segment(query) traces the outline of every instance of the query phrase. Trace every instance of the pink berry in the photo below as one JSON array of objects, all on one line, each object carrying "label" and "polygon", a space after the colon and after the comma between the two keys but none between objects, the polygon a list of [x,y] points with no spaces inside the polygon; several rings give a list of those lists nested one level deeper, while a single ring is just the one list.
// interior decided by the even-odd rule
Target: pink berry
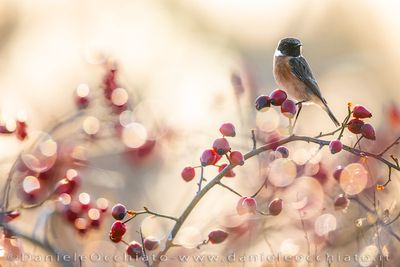
[{"label": "pink berry", "polygon": [[360,105],[355,105],[353,109],[353,116],[356,118],[362,119],[363,118],[368,118],[372,117],[371,111],[370,113],[365,107]]},{"label": "pink berry", "polygon": [[121,237],[125,234],[126,230],[126,226],[123,222],[119,221],[116,221],[112,224],[111,229],[111,234],[116,237]]},{"label": "pink berry", "polygon": [[229,158],[230,162],[234,165],[243,165],[244,163],[244,157],[242,153],[238,151],[232,151],[229,156]]},{"label": "pink berry", "polygon": [[160,241],[154,237],[150,236],[146,238],[145,237],[143,244],[145,249],[150,251],[153,250],[157,249],[159,247]]},{"label": "pink berry", "polygon": [[117,220],[121,220],[124,219],[125,215],[126,215],[127,211],[126,207],[122,204],[118,203],[119,204],[114,205],[112,209],[112,217]]},{"label": "pink berry", "polygon": [[332,154],[335,154],[341,151],[343,147],[343,145],[341,141],[339,140],[332,140],[329,145],[329,148]]},{"label": "pink berry", "polygon": [[270,94],[271,104],[275,106],[279,106],[287,99],[287,95],[286,92],[280,89],[276,89]]},{"label": "pink berry", "polygon": [[349,131],[355,134],[360,134],[361,132],[361,128],[364,124],[365,123],[361,120],[357,119],[353,119],[349,121],[347,127]]},{"label": "pink berry", "polygon": [[214,165],[217,160],[217,154],[214,150],[210,149],[208,149],[204,151],[201,156],[200,161],[202,165],[203,166]]},{"label": "pink berry", "polygon": [[[236,174],[235,173],[232,169],[230,170],[226,173],[225,173],[224,177],[235,177]],[[220,165],[218,169],[218,172],[220,172],[224,169],[225,169],[226,166],[228,166],[228,164],[224,163]]]},{"label": "pink berry", "polygon": [[208,235],[209,242],[213,244],[217,244],[221,243],[228,237],[228,233],[222,230],[218,229],[211,231]]},{"label": "pink berry", "polygon": [[270,97],[265,95],[262,95],[258,96],[255,102],[255,106],[256,110],[264,112],[268,110],[271,104]]},{"label": "pink berry", "polygon": [[287,99],[282,103],[281,107],[281,111],[283,115],[289,118],[292,118],[296,115],[297,109],[295,102],[291,100]]},{"label": "pink berry", "polygon": [[126,250],[126,253],[130,256],[135,259],[137,259],[143,256],[143,250],[142,245],[135,241],[132,241],[129,245]]},{"label": "pink berry", "polygon": [[268,207],[269,213],[271,215],[276,216],[280,214],[282,210],[282,203],[283,203],[282,199],[278,198],[276,198],[271,201]]},{"label": "pink berry", "polygon": [[16,123],[16,128],[15,133],[18,140],[22,141],[26,138],[28,134],[27,133],[27,126],[25,122],[17,120]]},{"label": "pink berry", "polygon": [[343,167],[339,165],[339,167],[338,165],[333,173],[333,177],[336,178],[334,179],[338,181],[340,180],[340,176],[343,170]]},{"label": "pink berry", "polygon": [[349,203],[350,202],[348,198],[342,194],[341,194],[339,195],[335,198],[334,205],[336,210],[337,209],[344,209],[348,207]]},{"label": "pink berry", "polygon": [[220,155],[223,155],[227,153],[231,149],[228,140],[224,138],[219,138],[214,141],[213,146],[214,151]]},{"label": "pink berry", "polygon": [[191,181],[195,176],[195,169],[192,167],[188,166],[184,168],[181,173],[181,177],[187,182]]},{"label": "pink berry", "polygon": [[287,148],[284,146],[281,146],[277,147],[275,151],[280,153],[283,159],[284,158],[288,158],[289,156],[289,152],[288,148]]},{"label": "pink berry", "polygon": [[242,215],[247,213],[251,213],[255,214],[257,210],[257,203],[255,199],[251,197],[241,197],[238,203],[236,208],[239,215]]},{"label": "pink berry", "polygon": [[375,132],[375,131],[372,125],[370,124],[364,124],[361,128],[361,133],[363,137],[367,139],[374,140],[376,139]]},{"label": "pink berry", "polygon": [[223,136],[234,137],[235,137],[236,134],[234,125],[231,123],[225,123],[223,124],[222,124],[219,130]]}]

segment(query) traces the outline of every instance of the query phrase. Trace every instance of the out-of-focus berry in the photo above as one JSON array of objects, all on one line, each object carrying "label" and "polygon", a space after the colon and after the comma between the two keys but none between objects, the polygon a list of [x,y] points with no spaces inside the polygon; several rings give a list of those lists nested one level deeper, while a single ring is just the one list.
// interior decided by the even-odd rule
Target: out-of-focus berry
[{"label": "out-of-focus berry", "polygon": [[137,259],[143,256],[143,250],[142,245],[135,241],[132,241],[129,245],[126,250],[126,253],[130,256],[135,259]]},{"label": "out-of-focus berry", "polygon": [[335,180],[339,181],[340,180],[340,176],[343,170],[343,167],[340,165],[336,167],[334,173],[333,171],[333,176]]},{"label": "out-of-focus berry", "polygon": [[349,203],[350,202],[348,198],[342,194],[341,194],[337,196],[334,201],[334,205],[335,209],[344,209],[348,207]]},{"label": "out-of-focus berry", "polygon": [[239,215],[242,215],[247,213],[251,213],[255,214],[257,210],[257,203],[255,199],[251,197],[241,197],[240,200],[239,200],[236,208]]},{"label": "out-of-focus berry", "polygon": [[210,243],[214,244],[218,244],[223,242],[228,237],[228,233],[222,230],[218,229],[211,231],[208,235],[208,239]]},{"label": "out-of-focus berry", "polygon": [[283,159],[284,158],[288,158],[289,156],[289,151],[287,147],[283,146],[278,146],[280,147],[277,147],[275,151],[280,153]]},{"label": "out-of-focus berry", "polygon": [[282,210],[283,203],[282,199],[278,198],[276,198],[271,201],[268,207],[269,213],[271,215],[276,216],[280,214]]},{"label": "out-of-focus berry", "polygon": [[157,249],[159,247],[160,241],[154,237],[152,236],[150,236],[145,238],[143,244],[145,249],[150,251],[153,250]]}]

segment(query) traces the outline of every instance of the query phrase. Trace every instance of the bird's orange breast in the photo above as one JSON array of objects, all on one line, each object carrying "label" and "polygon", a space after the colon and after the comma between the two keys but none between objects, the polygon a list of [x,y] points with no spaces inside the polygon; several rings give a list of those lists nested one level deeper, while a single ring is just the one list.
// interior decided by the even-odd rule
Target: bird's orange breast
[{"label": "bird's orange breast", "polygon": [[306,87],[304,83],[295,76],[292,72],[290,67],[289,62],[290,57],[284,56],[275,56],[274,58],[273,71],[276,82],[279,86],[284,88],[289,94],[292,97],[299,101],[303,101],[311,99],[307,92]]}]

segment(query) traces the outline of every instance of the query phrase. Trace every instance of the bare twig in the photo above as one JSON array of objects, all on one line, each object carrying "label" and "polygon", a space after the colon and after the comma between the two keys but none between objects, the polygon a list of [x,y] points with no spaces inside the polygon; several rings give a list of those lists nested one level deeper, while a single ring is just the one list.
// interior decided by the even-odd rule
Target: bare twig
[{"label": "bare twig", "polygon": [[201,172],[198,183],[198,189],[197,194],[199,194],[201,192],[202,188],[202,183],[204,179],[204,166],[201,166]]},{"label": "bare twig", "polygon": [[173,217],[168,215],[166,215],[151,211],[146,207],[143,207],[144,210],[142,211],[137,211],[131,210],[127,212],[132,214],[132,217],[124,221],[123,223],[127,223],[131,220],[135,218],[137,215],[146,214],[154,215],[155,216],[172,220],[176,222],[178,221],[178,218]]},{"label": "bare twig", "polygon": [[226,185],[221,182],[218,182],[217,184],[222,187],[226,189],[239,196],[240,197],[242,197],[242,195],[230,187]]},{"label": "bare twig", "polygon": [[382,152],[377,155],[382,156],[386,153],[386,152],[394,146],[398,144],[399,144],[400,138],[399,136],[392,144],[385,148]]},{"label": "bare twig", "polygon": [[257,146],[256,141],[255,131],[253,128],[251,131],[253,146],[253,150],[256,149],[256,144]]}]

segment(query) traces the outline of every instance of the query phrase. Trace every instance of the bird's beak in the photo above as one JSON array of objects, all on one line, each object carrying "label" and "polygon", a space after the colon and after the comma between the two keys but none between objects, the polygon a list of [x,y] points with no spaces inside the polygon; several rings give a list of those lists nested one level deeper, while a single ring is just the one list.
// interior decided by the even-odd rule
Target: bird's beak
[{"label": "bird's beak", "polygon": [[302,45],[304,44],[300,43],[296,46],[299,47],[304,46]]}]

